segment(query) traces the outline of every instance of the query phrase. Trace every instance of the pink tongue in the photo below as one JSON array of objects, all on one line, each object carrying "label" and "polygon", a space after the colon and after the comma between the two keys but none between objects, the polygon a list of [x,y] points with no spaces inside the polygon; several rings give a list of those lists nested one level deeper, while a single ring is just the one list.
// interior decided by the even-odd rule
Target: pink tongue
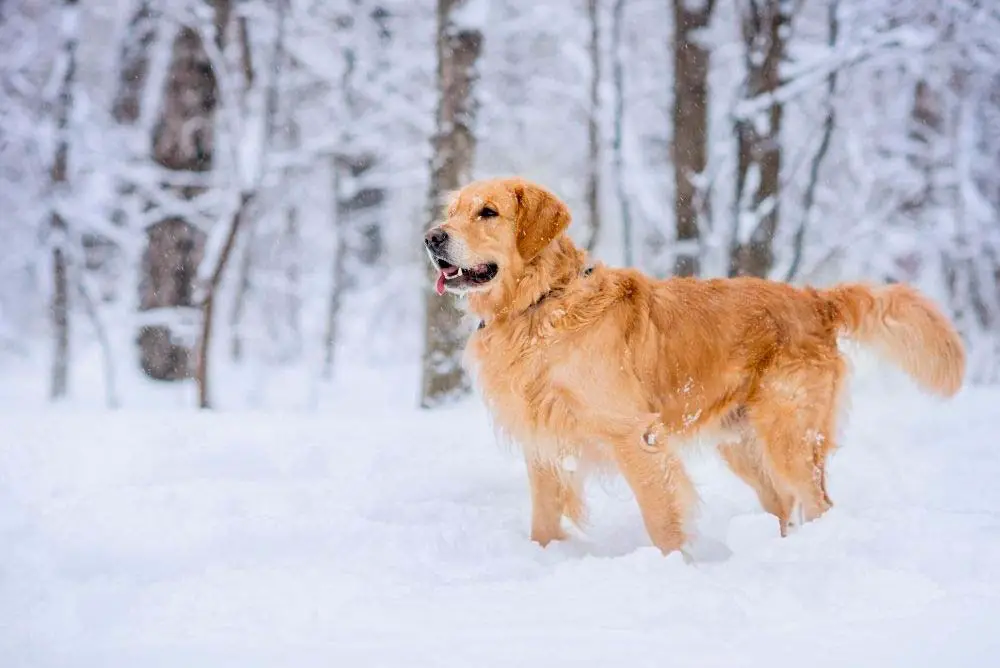
[{"label": "pink tongue", "polygon": [[436,292],[439,296],[444,295],[445,289],[445,282],[446,278],[443,271],[439,273],[435,286]]}]

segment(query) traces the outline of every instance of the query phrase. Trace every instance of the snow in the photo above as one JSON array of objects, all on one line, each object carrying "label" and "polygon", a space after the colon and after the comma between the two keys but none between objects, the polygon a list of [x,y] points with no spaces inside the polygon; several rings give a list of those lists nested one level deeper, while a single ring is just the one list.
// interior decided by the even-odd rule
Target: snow
[{"label": "snow", "polygon": [[684,0],[683,5],[685,12],[700,13],[706,9],[708,3],[707,0]]},{"label": "snow", "polygon": [[665,558],[650,546],[629,490],[618,478],[592,482],[588,491],[593,516],[587,532],[543,550],[528,540],[529,498],[518,453],[498,445],[478,400],[445,410],[421,413],[389,372],[344,380],[344,393],[319,412],[229,410],[211,413],[164,407],[101,413],[85,406],[42,410],[8,396],[0,423],[0,654],[5,668],[175,666],[507,666],[511,665],[888,666],[994,665],[1000,646],[1000,509],[999,388],[968,390],[948,404],[884,385],[856,388],[850,420],[829,470],[834,510],[783,540],[750,492],[709,455],[690,458],[704,503],[699,528],[706,540],[722,541],[732,553],[721,561],[688,561],[676,554]]},{"label": "snow", "polygon": [[479,31],[485,31],[489,25],[491,0],[461,0],[457,7],[451,11],[448,18],[451,24],[458,30]]}]

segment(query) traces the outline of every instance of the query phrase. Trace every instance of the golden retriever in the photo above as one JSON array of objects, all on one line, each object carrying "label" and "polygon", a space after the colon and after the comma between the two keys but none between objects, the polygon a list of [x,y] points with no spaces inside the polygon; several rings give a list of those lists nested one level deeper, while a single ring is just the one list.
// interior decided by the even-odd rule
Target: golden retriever
[{"label": "golden retriever", "polygon": [[948,397],[957,392],[963,381],[966,354],[958,334],[932,303],[906,284],[875,287],[848,283],[821,290],[753,278],[653,280],[636,270],[587,265],[587,257],[565,233],[571,219],[567,206],[546,188],[519,178],[475,181],[452,195],[444,221],[426,233],[424,243],[437,272],[436,290],[464,296],[469,310],[482,321],[466,347],[466,362],[498,427],[523,448],[532,494],[531,539],[542,545],[564,538],[563,516],[579,525],[586,516],[581,483],[588,472],[607,465],[617,468],[633,491],[651,541],[664,553],[685,548],[697,495],[679,456],[679,449],[696,434],[713,435],[728,466],[756,491],[763,508],[778,519],[782,536],[793,522],[812,521],[832,506],[826,489],[825,464],[835,445],[837,412],[847,366],[838,348],[839,335],[866,344],[902,369],[925,390]]}]

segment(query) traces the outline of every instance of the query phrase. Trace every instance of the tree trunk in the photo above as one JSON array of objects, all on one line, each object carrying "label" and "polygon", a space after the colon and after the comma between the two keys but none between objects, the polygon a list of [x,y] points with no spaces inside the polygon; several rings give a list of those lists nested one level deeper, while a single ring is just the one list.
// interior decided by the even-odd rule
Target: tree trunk
[{"label": "tree trunk", "polygon": [[332,280],[327,312],[327,319],[324,340],[324,362],[321,375],[325,380],[332,380],[335,360],[336,349],[338,342],[338,324],[342,298],[343,286],[340,279],[346,246],[341,238],[343,232],[340,227],[339,221],[340,177],[340,168],[337,162],[337,156],[333,156],[331,163],[330,171],[331,179],[331,188],[333,195],[333,204],[331,216],[335,232],[335,243],[332,264]]},{"label": "tree trunk", "polygon": [[116,387],[115,356],[107,330],[100,316],[97,302],[88,291],[85,280],[81,280],[78,284],[78,292],[84,309],[93,326],[102,354],[102,362],[104,373],[106,403],[109,408],[118,408],[120,404]]},{"label": "tree trunk", "polygon": [[[779,224],[781,148],[780,142],[783,104],[775,99],[767,109],[736,121],[736,131],[738,154],[733,242],[730,251],[730,275],[768,276],[773,264],[773,239]],[[741,0],[740,14],[745,50],[746,79],[743,88],[743,97],[748,100],[773,91],[780,86],[779,66],[785,55],[785,42],[789,21],[789,0]]]},{"label": "tree trunk", "polygon": [[[231,259],[239,234],[249,221],[249,210],[259,192],[266,173],[268,152],[273,148],[280,95],[280,66],[284,59],[284,45],[286,18],[289,7],[287,1],[280,1],[278,5],[278,22],[270,65],[271,69],[267,90],[258,162],[252,182],[240,184],[239,202],[226,230],[222,244],[217,256],[212,259],[214,265],[203,290],[201,326],[196,361],[195,379],[198,389],[198,408],[207,409],[212,407],[212,398],[210,390],[210,360],[215,311],[214,307],[224,275]],[[249,92],[257,79],[248,25],[243,16],[238,18],[238,39],[241,57],[244,90]],[[228,25],[230,13],[228,5],[221,5],[217,7],[216,22],[217,33],[221,35]]]},{"label": "tree trunk", "polygon": [[[123,152],[125,160],[136,159],[138,151],[137,143],[142,140],[136,135],[143,110],[142,104],[150,72],[150,52],[157,38],[161,13],[154,0],[140,0],[136,6],[119,51],[119,66],[117,87],[112,105],[112,116],[119,125],[131,129],[125,135],[126,151]],[[136,196],[136,187],[125,174],[118,176],[116,207],[112,214],[112,222],[121,226],[129,226],[131,218],[136,216],[142,204]]]},{"label": "tree trunk", "polygon": [[588,167],[586,193],[586,198],[589,217],[589,237],[584,245],[587,251],[593,251],[598,241],[601,228],[600,193],[601,157],[600,115],[601,111],[600,98],[601,71],[600,44],[599,0],[588,0],[588,14],[591,31],[589,48],[591,65],[590,105],[588,119]]},{"label": "tree trunk", "polygon": [[203,409],[211,408],[211,397],[209,383],[209,359],[214,320],[214,306],[219,287],[232,254],[239,232],[247,217],[247,211],[253,199],[252,193],[244,192],[241,196],[239,204],[229,224],[223,245],[204,291],[204,295],[201,305],[202,310],[201,331],[198,341],[196,360],[195,379],[198,389],[198,406]]},{"label": "tree trunk", "polygon": [[301,316],[302,310],[300,257],[301,237],[298,205],[290,203],[285,213],[285,222],[283,243],[286,253],[285,277],[286,281],[286,315],[287,323],[292,339],[292,358],[297,359],[301,356],[304,344],[302,337],[301,324]]},{"label": "tree trunk", "polygon": [[254,261],[254,226],[250,226],[246,233],[238,273],[239,277],[229,319],[230,339],[230,359],[234,362],[242,362],[244,351],[241,323],[246,305],[246,301],[251,288],[251,281],[250,277]]},{"label": "tree trunk", "polygon": [[700,216],[704,194],[694,178],[704,175],[707,162],[708,134],[708,89],[709,51],[696,40],[696,32],[706,27],[710,22],[715,0],[709,0],[700,5],[682,0],[673,0],[674,30],[674,87],[672,152],[675,184],[675,212],[677,249],[673,274],[680,276],[694,276],[700,273]]},{"label": "tree trunk", "polygon": [[50,307],[54,337],[54,347],[51,373],[50,398],[54,400],[64,398],[68,392],[69,360],[69,270],[67,252],[68,226],[58,209],[60,205],[58,201],[68,191],[68,164],[70,119],[74,102],[73,91],[76,75],[77,61],[79,9],[77,0],[65,0],[62,22],[63,30],[62,57],[64,61],[64,68],[54,112],[57,133],[56,150],[50,173],[52,195],[55,200],[50,220],[52,237],[53,296]]},{"label": "tree trunk", "polygon": [[[197,30],[184,26],[174,40],[165,98],[153,135],[153,158],[162,167],[175,171],[208,172],[212,169],[214,145],[214,118],[218,103],[216,77]],[[147,230],[147,245],[143,260],[143,276],[140,286],[140,311],[162,309],[176,314],[182,309],[196,307],[193,298],[197,269],[204,251],[205,233],[180,216],[171,216],[156,223]],[[141,367],[151,378],[170,381],[189,378],[192,371],[191,341],[180,339],[169,323],[143,326],[139,334]],[[222,35],[229,12],[229,0],[215,0],[218,36]],[[191,201],[200,193],[200,188],[174,188],[174,196]]]},{"label": "tree trunk", "polygon": [[[377,285],[377,269],[384,252],[383,225],[385,212],[386,188],[379,180],[383,157],[379,152],[358,146],[359,136],[363,131],[364,115],[365,79],[370,73],[358,69],[370,65],[367,59],[374,59],[374,69],[387,67],[383,48],[392,37],[384,21],[389,16],[387,10],[377,5],[371,7],[356,4],[340,21],[346,28],[343,39],[344,70],[341,86],[347,121],[340,136],[340,150],[333,160],[336,240],[333,283],[328,315],[325,358],[323,377],[332,378],[337,346],[339,342],[339,316],[347,295],[356,287]],[[378,46],[367,40],[377,40]]]},{"label": "tree trunk", "polygon": [[[115,177],[116,200],[110,214],[111,225],[126,230],[127,237],[132,238],[137,223],[148,203],[139,193],[129,169],[129,163],[147,160],[149,136],[148,119],[151,110],[143,106],[150,86],[152,51],[158,41],[163,19],[157,3],[152,0],[139,0],[134,6],[127,30],[119,45],[116,89],[111,109],[112,116],[119,126],[120,138]],[[95,301],[94,308],[99,309],[101,301],[115,301],[121,312],[119,318],[126,317],[137,305],[134,298],[135,282],[140,272],[142,249],[136,244],[119,244],[98,234],[85,234],[83,242],[108,247],[109,253],[87,270],[106,272],[118,260],[125,269],[111,275],[115,289],[108,295],[90,294]]]},{"label": "tree trunk", "polygon": [[633,223],[630,204],[625,185],[623,145],[624,137],[624,67],[621,34],[625,0],[616,0],[613,8],[611,37],[612,41],[611,48],[613,68],[614,104],[614,125],[613,152],[616,193],[619,205],[623,237],[623,259],[625,266],[632,266],[634,261]]},{"label": "tree trunk", "polygon": [[139,120],[142,109],[142,97],[145,91],[150,61],[150,49],[156,37],[160,12],[155,6],[154,0],[140,0],[130,21],[126,37],[119,54],[119,77],[118,86],[112,108],[112,115],[116,122],[123,125],[133,125]]},{"label": "tree trunk", "polygon": [[[819,146],[810,163],[809,178],[804,191],[799,226],[796,230],[792,245],[792,261],[783,279],[787,282],[791,282],[796,278],[801,267],[805,246],[805,241],[815,200],[816,190],[819,184],[820,169],[828,153],[836,121],[835,112],[838,71],[834,70],[827,76],[827,88],[826,109]],[[836,47],[839,34],[839,0],[830,0],[828,7],[828,44],[832,52]]]},{"label": "tree trunk", "polygon": [[[470,0],[438,0],[437,50],[438,66],[437,74],[438,102],[427,212],[428,227],[441,216],[447,193],[460,187],[470,180],[475,155],[476,143],[473,127],[476,109],[473,89],[477,78],[476,66],[482,49],[483,36],[478,26],[456,25],[455,14]],[[430,268],[425,289],[426,313],[421,406],[427,408],[441,405],[467,393],[469,386],[461,361],[464,338],[460,330],[461,314],[452,296],[439,297],[431,288]]]},{"label": "tree trunk", "polygon": [[[302,285],[301,252],[303,243],[299,204],[295,198],[291,198],[286,204],[283,240],[286,284],[286,319],[292,338],[292,358],[297,361],[303,353],[305,344],[303,338],[301,317],[303,299],[301,291]],[[280,134],[284,151],[298,151],[302,144],[300,127],[297,114],[298,106],[286,88],[282,88],[276,80],[274,91],[279,96],[283,111],[280,126]],[[283,77],[293,82],[297,79],[297,62],[283,50],[279,64]],[[298,182],[300,169],[289,166],[284,169],[283,178],[289,183]],[[282,31],[287,21],[290,10],[290,0],[282,0]]]},{"label": "tree trunk", "polygon": [[[1000,350],[995,335],[1000,318],[1000,259],[995,251],[993,236],[982,231],[996,225],[994,219],[982,225],[982,197],[978,206],[969,206],[969,193],[975,189],[974,177],[965,169],[970,160],[952,157],[964,149],[956,145],[964,139],[970,144],[968,124],[972,122],[969,112],[963,113],[962,107],[968,104],[969,91],[963,89],[969,71],[951,67],[946,80],[922,78],[914,86],[906,161],[920,175],[921,187],[904,200],[901,210],[903,220],[921,230],[938,231],[946,214],[949,220],[943,235],[949,240],[939,251],[950,311],[957,328],[971,344],[970,356],[982,355],[984,342],[993,334],[993,352],[988,354],[992,363],[970,365],[970,376],[973,381],[995,382],[998,369],[995,356]],[[896,258],[895,265],[909,268],[924,261]],[[914,280],[899,271],[899,280]],[[971,141],[985,141],[980,136]]]},{"label": "tree trunk", "polygon": [[334,176],[333,185],[335,204],[336,243],[333,266],[333,281],[327,321],[326,348],[323,375],[326,379],[332,378],[337,346],[339,342],[339,318],[346,296],[351,290],[365,283],[364,274],[374,276],[371,271],[382,255],[381,217],[386,193],[381,187],[356,188],[353,193],[344,183],[349,182],[355,186],[376,163],[376,156],[370,153],[356,156],[336,156],[333,165]]}]

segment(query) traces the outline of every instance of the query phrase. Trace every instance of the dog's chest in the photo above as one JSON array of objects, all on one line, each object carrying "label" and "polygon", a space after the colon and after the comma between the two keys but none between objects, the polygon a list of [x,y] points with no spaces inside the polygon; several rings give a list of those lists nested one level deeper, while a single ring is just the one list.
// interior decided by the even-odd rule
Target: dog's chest
[{"label": "dog's chest", "polygon": [[502,330],[494,332],[480,332],[470,343],[470,354],[477,384],[496,424],[523,447],[547,458],[555,458],[578,454],[581,443],[579,408],[582,404],[578,389],[570,380],[577,375],[578,355],[573,351],[571,343],[559,338],[537,334],[518,337]]},{"label": "dog's chest", "polygon": [[470,342],[470,356],[477,383],[493,413],[505,422],[517,422],[531,412],[532,404],[552,389],[552,360],[559,358],[559,345],[549,337],[541,336],[530,330],[520,332],[497,328],[497,331],[480,331]]}]

